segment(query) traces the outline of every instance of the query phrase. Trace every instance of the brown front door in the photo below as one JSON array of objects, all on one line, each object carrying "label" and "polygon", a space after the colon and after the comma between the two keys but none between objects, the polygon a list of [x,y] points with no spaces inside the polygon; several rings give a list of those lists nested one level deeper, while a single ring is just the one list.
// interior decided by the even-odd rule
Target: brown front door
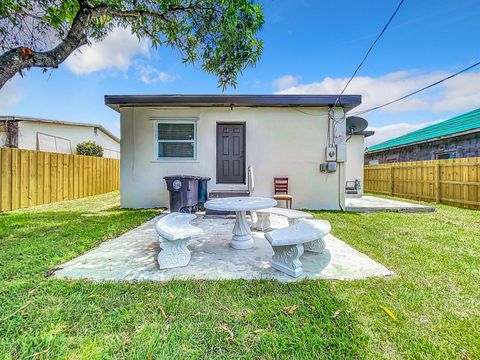
[{"label": "brown front door", "polygon": [[241,183],[245,183],[245,124],[217,124],[217,183],[227,183],[232,184]]}]

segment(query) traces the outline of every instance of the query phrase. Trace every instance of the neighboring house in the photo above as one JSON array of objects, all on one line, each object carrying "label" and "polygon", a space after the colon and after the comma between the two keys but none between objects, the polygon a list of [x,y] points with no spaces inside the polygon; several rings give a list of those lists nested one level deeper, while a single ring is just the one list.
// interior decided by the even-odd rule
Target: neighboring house
[{"label": "neighboring house", "polygon": [[390,140],[368,148],[365,154],[365,162],[372,164],[440,159],[475,157],[480,156],[480,109],[472,111],[424,128]]},{"label": "neighboring house", "polygon": [[373,135],[375,131],[360,131],[352,134],[351,137],[347,137],[347,151],[346,182],[347,187],[346,188],[347,194],[363,196],[364,180],[364,160],[365,142],[365,138]]},{"label": "neighboring house", "polygon": [[104,157],[109,158],[120,158],[120,139],[100,125],[96,124],[79,123],[18,116],[0,116],[0,147],[11,147],[23,149],[62,153],[75,154],[77,144],[87,141],[93,141],[103,147],[104,151]]},{"label": "neighboring house", "polygon": [[[344,207],[347,145],[344,113],[361,104],[361,95],[343,95],[335,108],[337,96],[303,95],[106,95],[104,103],[121,114],[121,206],[128,208],[169,207],[169,195],[163,177],[167,175],[184,174],[212,177],[208,185],[210,191],[248,191],[247,168],[252,164],[255,184],[254,196],[273,197],[273,177],[289,177],[289,192],[293,197],[293,205],[297,208],[322,209],[339,209]],[[330,172],[321,172],[320,165],[326,163],[327,158],[331,161]]]}]

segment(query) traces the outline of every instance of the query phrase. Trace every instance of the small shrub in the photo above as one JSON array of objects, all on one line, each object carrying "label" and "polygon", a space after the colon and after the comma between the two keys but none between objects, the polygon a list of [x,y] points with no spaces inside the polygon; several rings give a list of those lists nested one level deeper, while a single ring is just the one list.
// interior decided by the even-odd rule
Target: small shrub
[{"label": "small shrub", "polygon": [[79,155],[92,156],[99,157],[103,157],[103,148],[102,146],[97,144],[93,141],[86,141],[77,145],[77,154]]}]

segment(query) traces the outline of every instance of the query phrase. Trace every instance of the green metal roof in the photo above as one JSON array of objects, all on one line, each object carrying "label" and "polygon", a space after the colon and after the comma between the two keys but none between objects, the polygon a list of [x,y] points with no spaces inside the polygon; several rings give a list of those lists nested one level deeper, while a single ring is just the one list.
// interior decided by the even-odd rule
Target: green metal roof
[{"label": "green metal roof", "polygon": [[454,134],[477,129],[480,131],[480,108],[467,113],[466,113],[444,121],[409,133],[393,139],[388,140],[379,144],[372,146],[367,149],[367,152],[374,152],[388,149],[394,147],[400,147],[415,143],[427,141],[427,140],[440,137],[450,136]]}]

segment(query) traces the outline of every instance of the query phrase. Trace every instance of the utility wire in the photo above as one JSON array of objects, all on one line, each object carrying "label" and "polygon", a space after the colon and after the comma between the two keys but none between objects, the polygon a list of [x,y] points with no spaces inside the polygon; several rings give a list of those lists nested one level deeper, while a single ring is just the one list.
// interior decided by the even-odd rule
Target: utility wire
[{"label": "utility wire", "polygon": [[424,87],[401,97],[378,106],[373,107],[369,109],[357,112],[349,115],[354,116],[364,114],[384,107],[405,99],[416,94],[433,87],[445,81],[457,76],[474,68],[479,65],[480,65],[480,61],[466,68],[442,79]]},{"label": "utility wire", "polygon": [[396,9],[389,19],[379,34],[366,53],[363,58],[359,65],[357,67],[340,94],[338,95],[334,106],[336,106],[339,101],[340,101],[340,97],[342,96],[353,79],[356,75],[359,70],[363,65],[373,48],[382,36],[390,24],[404,2],[404,0],[401,0],[398,5]]}]

